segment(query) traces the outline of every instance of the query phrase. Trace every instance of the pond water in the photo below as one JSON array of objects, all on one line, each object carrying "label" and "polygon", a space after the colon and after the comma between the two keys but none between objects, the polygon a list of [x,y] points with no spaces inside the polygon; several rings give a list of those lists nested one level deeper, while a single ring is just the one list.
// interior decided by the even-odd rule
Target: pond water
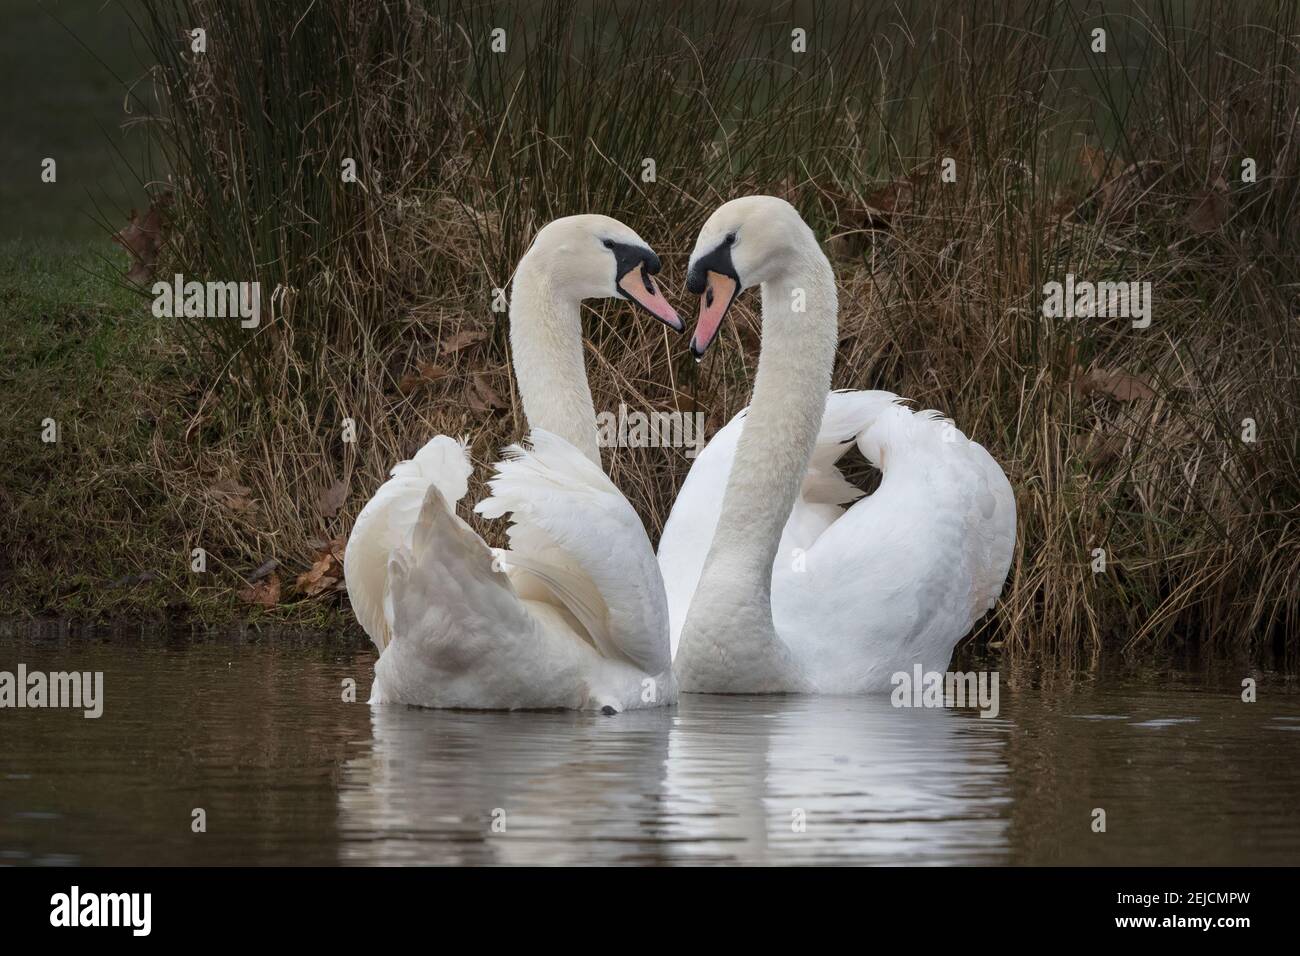
[{"label": "pond water", "polygon": [[[212,637],[19,627],[0,635],[0,671],[103,671],[103,715],[94,720],[68,709],[0,709],[0,864],[579,864],[583,863],[1300,864],[1300,688],[1292,677],[1240,668],[1117,675],[1028,688],[1002,686],[997,718],[981,718],[976,710],[893,708],[888,698],[736,697],[686,695],[676,708],[621,714],[439,712],[365,704],[374,658],[370,648],[327,637],[261,634]],[[1241,702],[1242,677],[1257,679],[1258,702]],[[347,679],[356,680],[358,703],[342,700]],[[1093,832],[1094,810],[1105,810],[1105,832]],[[193,832],[196,808],[206,816],[206,832]]]}]

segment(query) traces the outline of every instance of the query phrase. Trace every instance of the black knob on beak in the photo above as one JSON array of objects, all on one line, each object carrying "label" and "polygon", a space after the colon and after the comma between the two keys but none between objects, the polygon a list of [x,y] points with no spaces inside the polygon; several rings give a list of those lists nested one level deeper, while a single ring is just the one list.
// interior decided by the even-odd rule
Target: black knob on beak
[{"label": "black knob on beak", "polygon": [[732,243],[729,238],[707,254],[700,257],[690,265],[687,280],[687,289],[692,294],[703,294],[707,285],[707,276],[710,271],[729,277],[739,283],[732,261],[731,247]]},{"label": "black knob on beak", "polygon": [[707,285],[707,270],[701,268],[698,263],[689,269],[686,285],[687,290],[692,294],[698,295],[703,293]]}]

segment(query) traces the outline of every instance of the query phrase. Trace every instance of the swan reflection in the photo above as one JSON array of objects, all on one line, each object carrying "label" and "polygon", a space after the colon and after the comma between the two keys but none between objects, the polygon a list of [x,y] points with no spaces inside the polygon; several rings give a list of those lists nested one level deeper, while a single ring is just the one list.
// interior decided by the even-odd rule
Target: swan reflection
[{"label": "swan reflection", "polygon": [[732,862],[996,863],[1007,858],[1006,722],[950,710],[894,709],[882,698],[792,697],[731,697],[685,694],[677,708],[601,717],[582,713],[497,713],[434,711],[391,706],[371,708],[372,741],[346,765],[338,799],[344,863],[529,864]]}]

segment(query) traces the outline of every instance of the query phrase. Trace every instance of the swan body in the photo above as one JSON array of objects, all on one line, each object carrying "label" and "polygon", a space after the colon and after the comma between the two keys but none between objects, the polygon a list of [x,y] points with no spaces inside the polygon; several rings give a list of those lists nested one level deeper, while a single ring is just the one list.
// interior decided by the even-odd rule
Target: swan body
[{"label": "swan body", "polygon": [[[563,439],[535,428],[530,448],[511,446],[490,482],[493,493],[474,508],[485,517],[514,516],[508,550],[493,551],[454,511],[455,502],[442,493],[449,479],[462,482],[470,467],[464,447],[446,436],[435,437],[402,469],[418,470],[426,485],[408,541],[389,552],[385,616],[393,636],[376,665],[371,703],[403,703],[434,707],[611,709],[618,711],[671,702],[675,694],[666,639],[667,613],[654,555],[637,514],[599,468]],[[407,514],[417,494],[410,477],[394,476],[375,497],[393,495],[391,514]]]},{"label": "swan body", "polygon": [[[763,346],[751,404],[722,429],[697,457],[666,524],[658,553],[668,598],[675,671],[683,691],[861,693],[889,690],[892,675],[920,664],[925,671],[946,670],[953,646],[996,601],[1010,567],[1015,535],[1015,499],[1003,471],[985,450],[933,412],[913,412],[884,391],[828,391],[836,343],[836,292],[830,267],[811,232],[788,203],[769,197],[749,197],[723,205],[704,227],[692,258],[691,289],[706,295],[692,348],[698,356],[707,347],[732,299],[746,285],[761,284],[763,293]],[[879,488],[866,499],[843,478],[835,463],[854,443],[883,476]]]},{"label": "swan body", "polygon": [[473,469],[464,442],[436,435],[411,460],[399,463],[357,518],[345,552],[345,579],[355,615],[380,651],[370,702],[481,709],[564,708],[615,711],[673,703],[677,691],[671,668],[666,597],[652,547],[637,514],[600,468],[595,418],[585,373],[578,311],[581,298],[618,295],[633,300],[670,325],[681,325],[650,277],[660,266],[652,251],[629,228],[607,217],[585,216],[559,220],[543,228],[517,270],[511,304],[511,342],[524,407],[533,429],[527,446],[510,446],[489,482],[491,493],[474,510],[488,519],[510,516],[509,549],[493,550],[456,513]]}]

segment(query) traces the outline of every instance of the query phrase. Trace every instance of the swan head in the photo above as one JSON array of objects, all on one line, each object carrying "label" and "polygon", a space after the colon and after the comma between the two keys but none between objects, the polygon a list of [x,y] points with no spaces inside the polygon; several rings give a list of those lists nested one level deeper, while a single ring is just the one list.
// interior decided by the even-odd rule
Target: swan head
[{"label": "swan head", "polygon": [[735,299],[742,291],[785,275],[798,261],[808,242],[816,246],[816,239],[797,211],[786,201],[776,197],[759,195],[734,199],[719,207],[702,227],[689,261],[687,291],[701,296],[699,320],[690,347],[698,360],[715,337],[723,319]]},{"label": "swan head", "polygon": [[620,298],[630,301],[676,331],[684,331],[684,323],[664,297],[653,278],[661,269],[660,259],[640,236],[618,220],[602,215],[577,215],[554,220],[539,231],[526,257],[534,260],[549,275],[552,288],[577,300],[593,298]]}]

